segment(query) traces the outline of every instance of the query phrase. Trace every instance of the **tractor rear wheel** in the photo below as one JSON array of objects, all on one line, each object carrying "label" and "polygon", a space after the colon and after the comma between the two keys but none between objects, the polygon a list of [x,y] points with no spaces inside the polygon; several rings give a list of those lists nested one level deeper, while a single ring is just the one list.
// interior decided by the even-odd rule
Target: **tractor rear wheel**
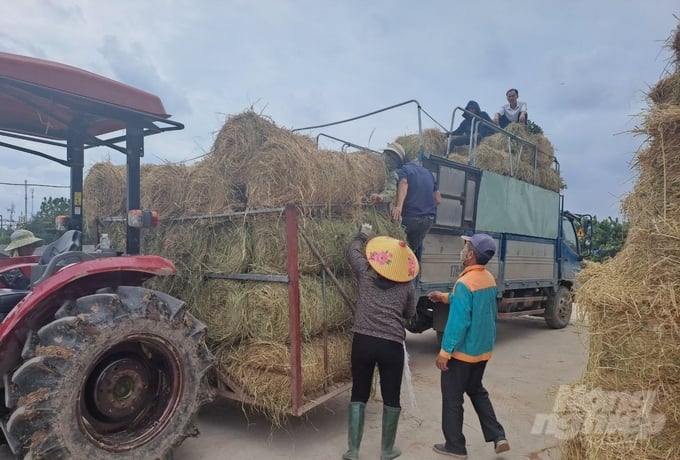
[{"label": "tractor rear wheel", "polygon": [[21,458],[80,459],[112,458],[141,459],[163,459],[171,456],[171,450],[188,436],[198,434],[192,420],[201,404],[210,399],[202,378],[212,363],[212,357],[205,344],[205,326],[188,313],[186,304],[168,295],[139,287],[119,287],[114,291],[102,292],[64,303],[55,315],[55,320],[29,335],[22,354],[24,362],[12,375],[6,398],[13,411],[2,425],[13,453]]}]

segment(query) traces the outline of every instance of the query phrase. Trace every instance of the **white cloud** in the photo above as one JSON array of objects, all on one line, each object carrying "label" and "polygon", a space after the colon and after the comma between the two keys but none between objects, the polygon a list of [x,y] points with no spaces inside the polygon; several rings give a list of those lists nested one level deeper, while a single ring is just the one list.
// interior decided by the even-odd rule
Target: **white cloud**
[{"label": "white cloud", "polygon": [[[415,98],[429,114],[448,127],[453,108],[473,98],[491,115],[503,103],[505,90],[516,86],[529,106],[530,117],[542,126],[556,149],[568,187],[565,193],[567,207],[574,212],[589,212],[602,217],[618,214],[618,199],[631,188],[629,161],[642,140],[625,133],[638,123],[634,117],[646,104],[643,93],[658,80],[667,64],[668,52],[661,46],[676,25],[676,1],[588,1],[464,2],[387,0],[328,2],[305,0],[153,1],[25,0],[6,5],[0,18],[0,50],[59,61],[128,83],[159,95],[173,118],[185,124],[186,130],[147,138],[145,161],[184,160],[206,152],[226,117],[253,106],[282,126],[294,128],[347,118]],[[417,130],[416,110],[411,105],[364,121],[321,131],[378,149],[393,138]],[[68,174],[62,167],[0,148],[0,182],[68,183]],[[24,204],[24,188],[0,186],[0,215],[12,202]],[[55,190],[36,188],[36,208],[43,196],[55,196]],[[102,153],[88,156],[87,164],[100,160]],[[112,151],[111,159],[122,163],[124,159]],[[435,126],[424,118],[425,127]]]}]

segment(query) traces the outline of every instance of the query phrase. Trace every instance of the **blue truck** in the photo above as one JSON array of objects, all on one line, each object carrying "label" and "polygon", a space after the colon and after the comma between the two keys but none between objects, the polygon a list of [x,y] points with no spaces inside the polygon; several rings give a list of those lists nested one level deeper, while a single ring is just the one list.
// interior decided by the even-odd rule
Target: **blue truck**
[{"label": "blue truck", "polygon": [[591,231],[590,216],[573,214],[564,209],[564,200],[561,194],[527,182],[438,156],[423,157],[423,164],[437,178],[442,198],[433,227],[423,243],[420,274],[417,286],[419,297],[416,319],[407,327],[412,332],[421,332],[433,328],[440,338],[448,316],[448,305],[430,302],[426,294],[432,290],[450,291],[462,269],[459,256],[464,241],[459,236],[479,232],[488,233],[497,241],[498,253],[487,266],[496,278],[498,287],[498,318],[528,315],[543,316],[548,326],[557,329],[567,326],[572,314],[572,296],[576,275],[580,269]]}]

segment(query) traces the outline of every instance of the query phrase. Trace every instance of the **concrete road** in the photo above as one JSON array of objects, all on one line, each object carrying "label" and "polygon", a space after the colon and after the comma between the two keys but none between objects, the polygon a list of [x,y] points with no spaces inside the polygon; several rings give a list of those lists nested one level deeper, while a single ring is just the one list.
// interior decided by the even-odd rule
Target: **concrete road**
[{"label": "concrete road", "polygon": [[[559,385],[572,383],[581,376],[585,368],[587,353],[581,329],[573,324],[562,330],[549,330],[542,318],[518,318],[498,322],[497,348],[485,374],[485,384],[511,445],[511,451],[499,456],[494,453],[492,444],[485,443],[474,411],[467,398],[465,406],[465,430],[469,459],[526,459],[535,460],[560,459],[558,439],[544,433],[531,434],[536,419],[551,413],[555,394]],[[339,459],[346,448],[346,407],[350,395],[343,394],[299,419],[293,419],[288,428],[275,430],[261,416],[245,416],[238,404],[224,401],[213,403],[201,412],[198,425],[202,435],[198,438],[186,440],[175,452],[175,460],[272,460],[281,459],[300,460]],[[404,451],[400,459],[407,460],[439,459],[450,458],[432,452],[432,444],[443,441],[440,426],[441,420],[440,373],[433,364],[438,348],[434,331],[421,334],[409,334],[407,341],[417,407],[411,407],[406,385],[402,389],[402,414],[396,444]],[[364,434],[360,454],[363,459],[379,459],[382,404],[377,400],[368,402]]]},{"label": "concrete road", "polygon": [[[541,318],[519,318],[499,321],[497,347],[485,375],[485,383],[500,421],[504,426],[512,449],[501,456],[495,455],[492,445],[484,442],[476,415],[467,398],[465,405],[465,431],[470,459],[507,459],[553,460],[560,458],[558,440],[549,434],[532,432],[535,420],[551,413],[555,394],[559,385],[571,383],[581,376],[585,368],[587,353],[580,327],[573,324],[562,330],[549,330]],[[201,437],[186,440],[174,453],[175,460],[316,460],[339,459],[346,448],[346,407],[350,394],[345,393],[306,414],[303,418],[292,419],[288,428],[275,430],[263,417],[244,414],[239,404],[224,400],[213,403],[202,410],[198,420]],[[434,331],[421,334],[409,334],[407,340],[416,406],[412,408],[406,384],[402,389],[402,413],[396,444],[403,450],[400,460],[449,459],[432,451],[432,444],[443,441],[440,426],[441,420],[440,373],[433,364],[438,348]],[[364,435],[360,453],[362,459],[379,459],[382,405],[380,401],[373,400],[368,403]],[[0,450],[0,460],[13,458],[5,445]]]}]

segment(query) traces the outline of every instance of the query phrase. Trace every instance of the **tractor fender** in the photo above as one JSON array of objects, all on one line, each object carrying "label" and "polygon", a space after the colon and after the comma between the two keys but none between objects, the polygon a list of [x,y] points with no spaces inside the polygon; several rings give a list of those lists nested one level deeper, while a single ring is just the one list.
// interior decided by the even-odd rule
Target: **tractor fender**
[{"label": "tractor fender", "polygon": [[177,270],[173,262],[160,256],[148,255],[129,256],[99,258],[72,264],[61,269],[43,281],[26,295],[8,315],[0,325],[0,375],[4,374],[18,362],[28,330],[36,330],[53,319],[53,315],[65,300],[77,298],[94,293],[100,289],[121,286],[140,286],[145,281],[155,276],[165,276],[175,274]]}]

